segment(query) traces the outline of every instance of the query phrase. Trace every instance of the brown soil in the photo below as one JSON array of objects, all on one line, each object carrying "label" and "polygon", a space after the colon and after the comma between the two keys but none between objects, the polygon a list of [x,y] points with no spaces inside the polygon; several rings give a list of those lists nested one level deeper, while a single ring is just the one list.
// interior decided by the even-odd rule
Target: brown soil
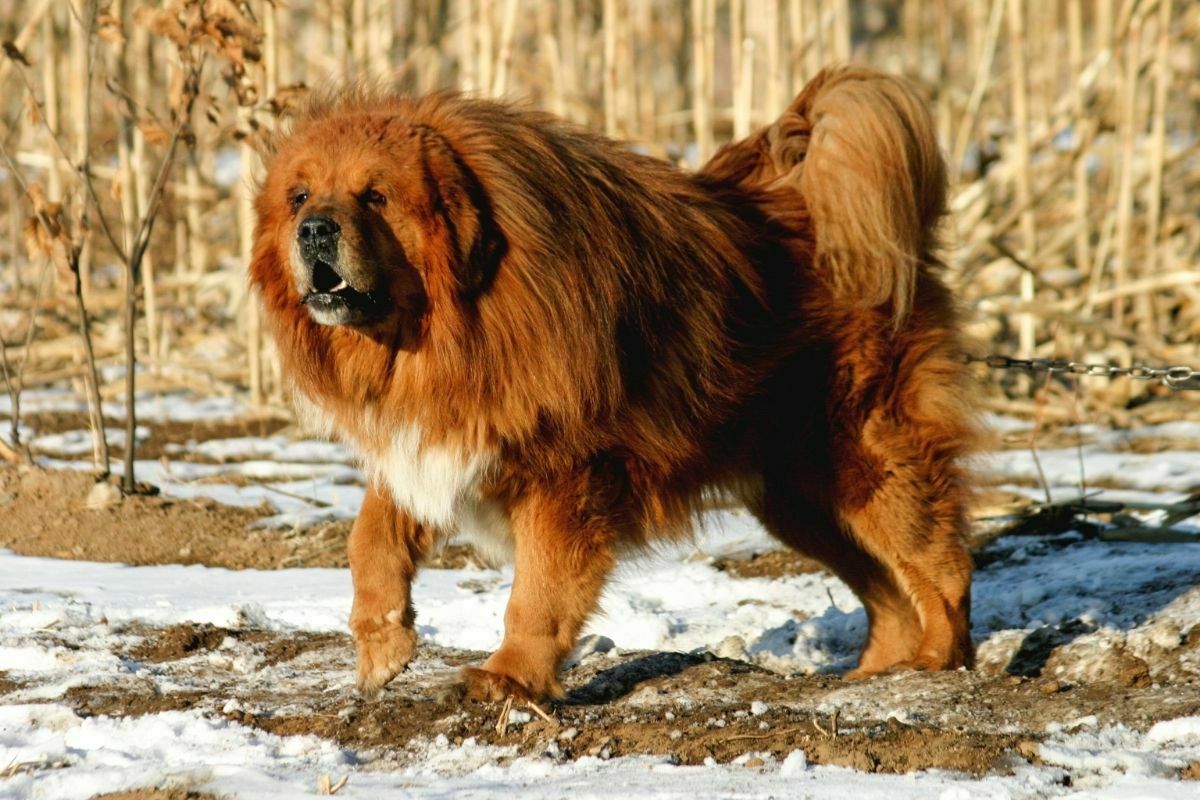
[{"label": "brown soil", "polygon": [[159,496],[137,495],[122,498],[107,508],[89,509],[85,503],[96,482],[85,472],[43,470],[35,468],[0,468],[0,546],[24,555],[133,564],[203,564],[234,569],[266,569],[293,566],[345,566],[344,544],[351,522],[334,522],[294,536],[287,532],[249,528],[255,521],[272,512],[265,508],[234,508],[205,499],[184,500]]},{"label": "brown soil", "polygon": [[[349,519],[324,523],[302,531],[284,531],[252,528],[255,522],[274,512],[268,508],[236,508],[205,499],[181,499],[152,495],[125,496],[107,509],[87,509],[87,497],[97,481],[85,472],[0,467],[0,546],[23,555],[139,565],[170,564],[200,564],[236,569],[275,569],[297,567],[347,568],[346,544],[353,522]],[[424,565],[431,568],[481,568],[484,564],[469,545],[449,545],[431,555]]]},{"label": "brown soil", "polygon": [[0,695],[7,694],[21,688],[22,684],[19,682],[11,679],[6,672],[0,671]]},{"label": "brown soil", "polygon": [[724,557],[715,559],[713,563],[714,568],[724,571],[737,578],[775,578],[824,571],[824,566],[791,550],[776,550],[763,553],[755,553],[744,559]]},{"label": "brown soil", "polygon": [[[1143,730],[1159,720],[1200,713],[1200,692],[1185,679],[1156,686],[1115,674],[1087,685],[1072,685],[1056,679],[1016,677],[988,665],[974,672],[898,675],[851,683],[832,676],[781,676],[744,663],[701,654],[635,653],[591,655],[563,676],[569,695],[550,709],[554,721],[531,718],[497,731],[498,707],[463,701],[456,682],[459,667],[483,659],[482,654],[425,645],[408,673],[392,683],[378,701],[362,701],[352,688],[353,647],[344,634],[291,634],[182,625],[162,629],[122,630],[143,637],[128,655],[156,662],[154,673],[163,684],[181,688],[163,693],[151,677],[70,689],[63,700],[84,715],[134,716],[168,710],[196,709],[280,735],[314,734],[374,754],[412,761],[439,733],[457,745],[472,736],[478,743],[511,746],[519,754],[545,754],[561,759],[648,754],[666,756],[681,764],[700,764],[708,757],[726,763],[744,755],[770,753],[778,759],[800,748],[811,762],[888,773],[937,768],[978,774],[1008,771],[1022,760],[1034,759],[1048,726],[1095,714],[1099,725],[1118,723]],[[232,658],[215,660],[193,657],[217,650]],[[1192,658],[1197,642],[1185,644],[1179,658]],[[1200,777],[1193,764],[1180,771],[1183,778]],[[754,700],[767,704],[757,716],[750,711]]]},{"label": "brown soil", "polygon": [[180,624],[163,629],[155,635],[146,637],[141,644],[131,650],[128,655],[134,660],[152,663],[157,663],[179,659],[200,652],[210,651],[219,647],[228,635],[237,635],[234,632],[208,624]]},{"label": "brown soil", "polygon": [[89,800],[223,800],[220,796],[204,792],[174,788],[167,789],[153,788],[147,788],[95,795]]}]

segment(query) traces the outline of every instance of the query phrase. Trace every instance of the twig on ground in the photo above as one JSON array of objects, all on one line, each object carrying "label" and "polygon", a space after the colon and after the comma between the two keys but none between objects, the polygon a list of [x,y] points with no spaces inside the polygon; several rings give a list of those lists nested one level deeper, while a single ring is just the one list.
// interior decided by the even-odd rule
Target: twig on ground
[{"label": "twig on ground", "polygon": [[506,699],[503,706],[498,720],[495,726],[496,733],[502,737],[507,734],[509,715],[514,702],[514,697],[510,694]]},{"label": "twig on ground", "polygon": [[835,709],[831,715],[830,724],[830,728],[828,731],[822,727],[819,721],[814,717],[812,721],[815,728],[823,735],[830,738],[835,738],[838,734],[838,720],[840,709]]},{"label": "twig on ground", "polygon": [[546,712],[540,705],[532,701],[527,701],[527,707],[543,720],[552,724],[557,725],[557,720]]},{"label": "twig on ground", "polygon": [[771,730],[760,733],[753,733],[741,734],[725,737],[725,741],[750,740],[755,740],[776,737],[782,737],[796,734],[803,733],[803,728],[799,726],[777,730]]},{"label": "twig on ground", "polygon": [[347,785],[349,775],[345,775],[335,783],[329,774],[323,774],[318,777],[317,784],[317,793],[324,796],[330,796],[334,795]]}]

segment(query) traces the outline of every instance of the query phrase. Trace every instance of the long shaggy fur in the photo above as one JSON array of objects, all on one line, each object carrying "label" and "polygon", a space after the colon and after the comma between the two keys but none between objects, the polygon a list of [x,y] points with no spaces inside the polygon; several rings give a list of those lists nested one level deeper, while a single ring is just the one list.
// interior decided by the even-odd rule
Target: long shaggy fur
[{"label": "long shaggy fur", "polygon": [[[438,539],[462,529],[510,550],[518,566],[501,649],[465,679],[472,696],[556,695],[558,667],[595,602],[618,550],[686,531],[701,498],[716,490],[743,501],[776,537],[827,562],[864,600],[872,623],[859,674],[892,667],[945,668],[969,664],[969,560],[962,540],[966,486],[958,461],[973,442],[952,302],[936,274],[935,228],[944,203],[943,170],[926,110],[906,83],[861,69],[843,68],[818,75],[775,124],[718,153],[698,174],[689,174],[538,112],[445,94],[416,99],[369,91],[344,94],[310,108],[277,143],[257,203],[259,218],[251,273],[302,406],[357,450],[375,479],[351,539],[360,686],[373,691],[407,665],[415,642],[409,584],[420,559]],[[317,208],[342,224],[349,269],[391,299],[387,319],[364,327],[317,325],[303,304],[293,247],[298,221]],[[367,183],[387,196],[386,208],[369,210],[357,202]]]}]

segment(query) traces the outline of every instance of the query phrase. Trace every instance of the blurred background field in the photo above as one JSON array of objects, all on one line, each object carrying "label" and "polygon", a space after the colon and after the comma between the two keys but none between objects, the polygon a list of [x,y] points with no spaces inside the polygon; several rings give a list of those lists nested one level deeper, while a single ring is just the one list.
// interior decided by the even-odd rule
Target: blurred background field
[{"label": "blurred background field", "polygon": [[[722,144],[770,121],[822,65],[851,59],[911,77],[928,97],[952,173],[952,214],[944,226],[949,279],[962,297],[977,352],[1066,357],[1116,365],[1200,365],[1200,3],[1177,0],[689,0],[523,0],[166,0],[0,0],[0,338],[10,407],[22,390],[69,385],[95,408],[128,392],[126,362],[134,355],[139,393],[186,388],[205,394],[244,397],[265,416],[286,417],[286,390],[245,279],[258,144],[305,88],[356,78],[390,78],[412,93],[448,88],[535,104],[685,165],[694,167]],[[991,373],[989,405],[1007,412],[1128,422],[1132,410],[1153,406],[1159,419],[1193,414],[1196,394],[1173,392],[1152,382]]]}]

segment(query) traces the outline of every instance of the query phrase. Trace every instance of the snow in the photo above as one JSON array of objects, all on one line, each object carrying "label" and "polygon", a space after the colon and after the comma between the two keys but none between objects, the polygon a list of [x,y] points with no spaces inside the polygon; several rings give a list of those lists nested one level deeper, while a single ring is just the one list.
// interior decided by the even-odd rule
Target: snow
[{"label": "snow", "polygon": [[[33,438],[31,446],[40,452],[58,455],[90,455],[93,450],[93,437],[90,431],[74,430],[61,433],[41,435]],[[105,437],[110,447],[117,448],[123,447],[126,435],[124,429],[105,428]],[[135,436],[139,444],[150,436],[149,428],[138,425],[135,430]]]},{"label": "snow", "polygon": [[1157,743],[1171,742],[1200,743],[1200,717],[1184,717],[1155,724],[1147,733],[1146,737],[1149,741]]},{"label": "snow", "polygon": [[[1077,486],[1079,481],[1080,459],[1084,461],[1086,478],[1090,483],[1116,483],[1138,489],[1166,489],[1186,491],[1200,482],[1196,466],[1200,461],[1200,451],[1176,450],[1157,453],[1109,453],[1104,444],[1088,444],[1079,449],[1073,448],[1038,450],[1037,456],[1049,484],[1060,486]],[[1029,450],[1010,450],[990,454],[983,463],[986,468],[1012,478],[1038,479],[1037,463]]]},{"label": "snow", "polygon": [[[177,688],[160,674],[126,658],[124,623],[163,626],[186,622],[287,631],[345,631],[352,589],[345,570],[234,571],[196,566],[141,567],[24,557],[0,551],[0,671],[19,684],[0,704],[0,798],[88,798],[98,793],[149,786],[176,786],[239,798],[315,795],[319,779],[349,777],[339,797],[480,798],[511,794],[532,798],[854,797],[858,800],[893,798],[1195,798],[1200,790],[1173,777],[1182,766],[1200,761],[1200,716],[1161,721],[1145,732],[1084,719],[1058,725],[1038,747],[1039,763],[979,778],[943,771],[881,776],[811,764],[802,750],[779,761],[761,753],[761,768],[740,763],[685,767],[657,757],[590,758],[517,757],[513,750],[433,738],[405,762],[383,760],[313,736],[280,737],[199,711],[153,713],[131,718],[83,717],[61,702],[70,687],[138,679],[166,692]],[[623,565],[606,591],[579,655],[632,650],[711,651],[790,675],[839,671],[851,665],[866,635],[866,614],[845,585],[823,573],[766,578],[734,578],[712,566],[716,557],[761,552],[775,545],[745,512],[724,511],[705,515],[694,543],[661,549]],[[976,573],[973,589],[973,632],[982,662],[1008,660],[1032,633],[1075,624],[1079,630],[1068,646],[1083,655],[1080,670],[1101,662],[1116,644],[1135,654],[1176,643],[1200,618],[1200,546],[1099,541],[1069,534],[1001,539],[988,547],[1004,555]],[[168,448],[172,460],[137,462],[138,477],[177,497],[207,497],[240,506],[271,505],[270,529],[354,516],[364,491],[353,457],[342,446],[279,436],[216,440]],[[1080,430],[1088,480],[1109,485],[1102,497],[1177,502],[1200,483],[1200,451],[1176,450],[1147,454],[1121,450],[1128,442],[1157,436],[1200,445],[1200,423],[1177,422],[1120,433],[1091,428]],[[483,651],[497,647],[513,572],[506,569],[423,570],[413,588],[422,642]],[[138,414],[143,421],[229,419],[247,411],[238,399],[150,396]],[[45,466],[86,469],[91,439],[83,430],[33,438]],[[1027,449],[989,453],[983,467],[1035,498],[1036,465]],[[1079,449],[1039,450],[1040,461],[1056,497],[1078,495]],[[40,390],[23,396],[24,410],[83,410],[70,393]],[[332,669],[311,678],[348,691],[350,671]],[[1028,426],[997,416],[993,426],[1012,433]],[[738,714],[766,715],[768,704],[757,699]],[[514,710],[513,726],[526,722],[527,712]]]},{"label": "snow", "polygon": [[166,712],[127,719],[81,718],[64,705],[40,704],[0,707],[0,740],[7,763],[24,767],[0,782],[0,799],[81,800],[106,791],[149,786],[203,787],[206,791],[242,799],[312,796],[322,775],[334,782],[348,776],[339,798],[375,798],[399,791],[407,798],[485,798],[516,794],[524,799],[648,797],[657,800],[691,800],[697,796],[735,798],[784,797],[838,798],[853,796],[860,800],[890,800],[898,795],[913,798],[1033,798],[1053,789],[1052,778],[1023,769],[1013,776],[988,777],[967,783],[950,773],[928,773],[915,776],[870,775],[835,767],[809,767],[803,751],[793,751],[780,765],[769,762],[757,769],[737,765],[675,766],[664,758],[634,757],[607,760],[589,757],[561,764],[548,757],[509,758],[505,748],[479,746],[470,740],[456,748],[441,737],[429,743],[412,766],[384,771],[359,763],[355,754],[312,736],[280,737],[193,712]]}]

